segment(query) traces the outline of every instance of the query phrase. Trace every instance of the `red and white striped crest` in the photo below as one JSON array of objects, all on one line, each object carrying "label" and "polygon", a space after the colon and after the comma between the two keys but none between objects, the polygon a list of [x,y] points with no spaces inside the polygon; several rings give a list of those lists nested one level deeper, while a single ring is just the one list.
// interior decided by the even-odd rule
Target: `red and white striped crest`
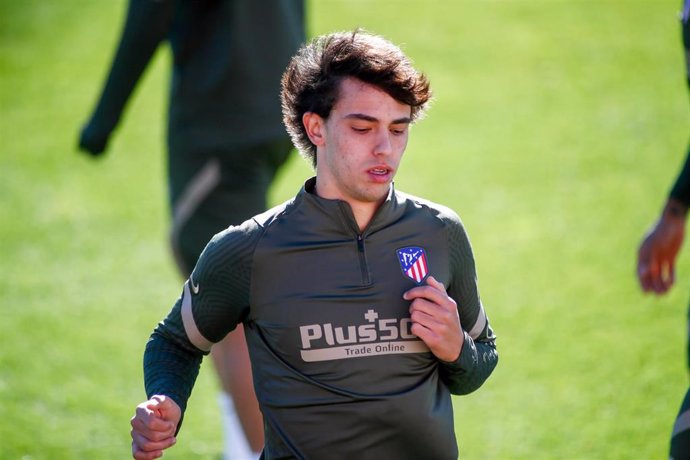
[{"label": "red and white striped crest", "polygon": [[418,284],[421,284],[427,276],[429,271],[426,255],[424,249],[419,247],[405,247],[407,248],[398,249],[397,252],[403,274]]}]

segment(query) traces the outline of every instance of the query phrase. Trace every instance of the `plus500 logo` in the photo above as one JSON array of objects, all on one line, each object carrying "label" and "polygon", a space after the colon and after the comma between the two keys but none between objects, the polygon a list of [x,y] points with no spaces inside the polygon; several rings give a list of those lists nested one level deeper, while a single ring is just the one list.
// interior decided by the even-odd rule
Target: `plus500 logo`
[{"label": "plus500 logo", "polygon": [[330,346],[373,342],[378,341],[391,341],[400,339],[404,340],[417,339],[415,335],[411,333],[411,318],[395,319],[378,319],[378,315],[374,310],[370,310],[363,316],[369,324],[354,325],[339,327],[335,327],[330,323],[301,326],[300,331],[302,346],[305,350],[313,347],[315,342],[323,346],[323,342]]}]

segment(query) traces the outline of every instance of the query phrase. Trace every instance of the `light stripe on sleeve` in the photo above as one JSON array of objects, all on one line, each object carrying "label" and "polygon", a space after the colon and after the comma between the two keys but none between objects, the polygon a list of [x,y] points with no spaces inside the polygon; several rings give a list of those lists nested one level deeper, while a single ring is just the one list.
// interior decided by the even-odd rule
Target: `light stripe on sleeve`
[{"label": "light stripe on sleeve", "polygon": [[199,349],[206,352],[210,351],[213,343],[205,338],[198,329],[193,316],[192,309],[192,297],[189,286],[189,280],[185,281],[181,310],[181,315],[185,331],[190,342]]},{"label": "light stripe on sleeve", "polygon": [[485,328],[487,323],[487,318],[482,304],[476,322],[472,328],[469,332],[470,337],[473,339],[477,339],[481,334]]}]

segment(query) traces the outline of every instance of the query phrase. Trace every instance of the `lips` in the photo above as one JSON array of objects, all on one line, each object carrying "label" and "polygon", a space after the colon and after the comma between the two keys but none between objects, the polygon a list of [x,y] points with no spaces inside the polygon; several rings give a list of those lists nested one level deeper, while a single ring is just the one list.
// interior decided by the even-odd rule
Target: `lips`
[{"label": "lips", "polygon": [[367,170],[368,173],[373,180],[377,182],[386,182],[392,179],[393,169],[385,165],[378,165]]}]

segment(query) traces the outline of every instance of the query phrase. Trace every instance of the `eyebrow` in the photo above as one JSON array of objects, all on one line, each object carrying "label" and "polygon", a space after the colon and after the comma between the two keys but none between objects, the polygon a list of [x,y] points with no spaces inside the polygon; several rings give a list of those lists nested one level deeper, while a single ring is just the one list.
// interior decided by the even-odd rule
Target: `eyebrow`
[{"label": "eyebrow", "polygon": [[[343,118],[348,119],[354,119],[366,121],[371,122],[376,122],[381,121],[375,117],[368,115],[360,113],[350,113]],[[411,117],[403,117],[393,120],[391,124],[411,124]]]}]

